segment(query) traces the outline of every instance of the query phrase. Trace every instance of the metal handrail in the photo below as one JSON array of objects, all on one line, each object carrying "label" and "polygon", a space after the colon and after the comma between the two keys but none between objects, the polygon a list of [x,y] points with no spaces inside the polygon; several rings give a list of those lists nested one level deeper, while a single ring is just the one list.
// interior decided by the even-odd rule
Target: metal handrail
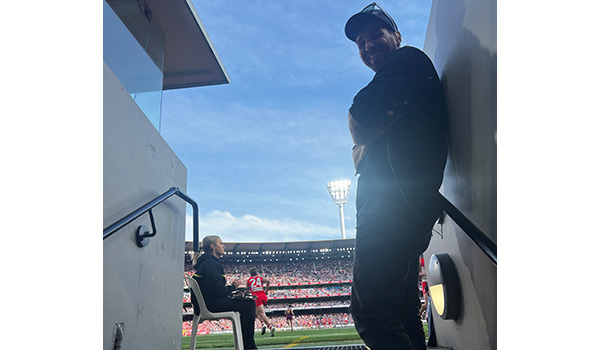
[{"label": "metal handrail", "polygon": [[441,207],[453,220],[474,242],[492,261],[497,266],[497,245],[486,235],[478,228],[459,210],[445,197],[440,193],[438,192]]},{"label": "metal handrail", "polygon": [[[151,209],[168,199],[172,196],[176,195],[191,205],[193,210],[193,247],[194,251],[199,251],[199,225],[198,206],[196,202],[176,187],[171,187],[169,190],[148,202],[124,217],[107,227],[103,231],[103,240],[106,239],[125,226],[147,212],[151,213]],[[155,232],[151,235],[146,235],[146,237],[154,236]],[[151,214],[151,220],[153,223],[153,218]]]}]

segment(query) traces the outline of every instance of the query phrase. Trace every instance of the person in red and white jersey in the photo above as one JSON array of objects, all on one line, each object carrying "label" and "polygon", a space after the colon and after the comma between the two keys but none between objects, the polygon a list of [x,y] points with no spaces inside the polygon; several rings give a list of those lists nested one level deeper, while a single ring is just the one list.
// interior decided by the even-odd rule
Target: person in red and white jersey
[{"label": "person in red and white jersey", "polygon": [[254,267],[250,271],[251,277],[247,281],[246,285],[248,290],[250,290],[251,294],[257,297],[255,301],[256,305],[256,317],[263,322],[261,334],[264,335],[268,326],[272,338],[275,332],[275,328],[272,323],[266,315],[265,311],[265,307],[268,301],[267,295],[270,284],[269,280],[262,277],[258,276],[257,271]]}]

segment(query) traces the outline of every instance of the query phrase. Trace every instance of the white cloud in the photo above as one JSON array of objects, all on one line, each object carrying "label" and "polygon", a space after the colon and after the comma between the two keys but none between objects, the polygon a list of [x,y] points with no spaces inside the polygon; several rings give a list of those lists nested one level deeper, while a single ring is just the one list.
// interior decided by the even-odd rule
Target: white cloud
[{"label": "white cloud", "polygon": [[[333,227],[300,221],[286,220],[278,220],[266,219],[251,215],[245,215],[237,217],[226,211],[213,210],[200,217],[200,241],[204,236],[211,235],[219,235],[226,242],[272,242],[295,241],[321,240],[334,239],[340,238],[340,231],[339,227]],[[192,217],[189,213],[186,218],[186,240],[192,241]]]}]

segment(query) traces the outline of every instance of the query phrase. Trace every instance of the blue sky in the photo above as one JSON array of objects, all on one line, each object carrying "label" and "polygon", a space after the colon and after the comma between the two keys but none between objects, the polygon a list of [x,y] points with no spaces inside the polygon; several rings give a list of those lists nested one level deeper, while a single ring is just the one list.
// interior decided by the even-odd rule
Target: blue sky
[{"label": "blue sky", "polygon": [[[367,5],[369,1],[273,1],[192,1],[231,80],[231,84],[163,92],[161,133],[188,169],[187,193],[198,202],[200,209],[200,235],[218,234],[226,241],[281,241],[335,239],[341,237],[339,211],[327,191],[326,182],[338,179],[352,179],[352,185],[348,202],[343,206],[347,238],[355,237],[355,207],[356,181],[351,156],[352,143],[347,128],[347,111],[356,92],[369,82],[374,73],[360,61],[355,44],[346,38],[343,31],[346,20]],[[395,19],[403,37],[403,44],[423,48],[431,1],[405,0],[401,1],[378,1],[379,5]],[[191,240],[190,218],[185,239]]]}]

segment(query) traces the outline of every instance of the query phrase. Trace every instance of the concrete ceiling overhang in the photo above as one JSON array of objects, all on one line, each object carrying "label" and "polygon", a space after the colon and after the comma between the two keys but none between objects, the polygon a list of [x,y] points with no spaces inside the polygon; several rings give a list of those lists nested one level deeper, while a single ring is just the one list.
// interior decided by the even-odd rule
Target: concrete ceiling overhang
[{"label": "concrete ceiling overhang", "polygon": [[[145,0],[152,13],[152,19],[158,22],[164,32],[165,38],[163,73],[163,89],[166,90],[210,85],[225,84],[230,82],[229,77],[193,5],[190,0]],[[147,22],[140,24],[128,21],[127,25],[141,28],[130,28],[131,32],[140,31],[145,33]],[[107,0],[111,6],[127,6],[132,0]],[[143,4],[144,0],[140,0],[135,5]]]}]

